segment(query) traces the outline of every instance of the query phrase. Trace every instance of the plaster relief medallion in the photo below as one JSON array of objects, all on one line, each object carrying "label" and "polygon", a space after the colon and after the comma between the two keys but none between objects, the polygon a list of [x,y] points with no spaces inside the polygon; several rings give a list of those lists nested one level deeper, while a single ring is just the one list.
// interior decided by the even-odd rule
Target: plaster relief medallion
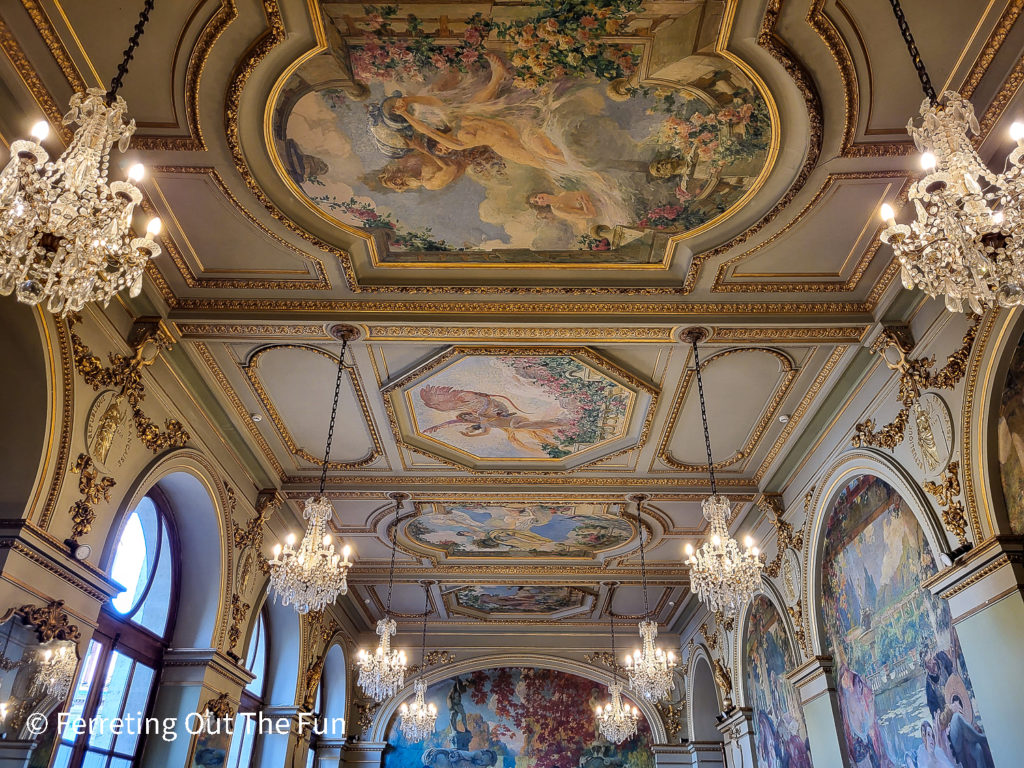
[{"label": "plaster relief medallion", "polygon": [[239,559],[237,574],[237,592],[242,595],[247,594],[248,590],[252,583],[253,576],[256,569],[256,554],[250,547],[246,547]]},{"label": "plaster relief medallion", "polygon": [[301,64],[280,91],[273,110],[272,158],[293,191],[337,227],[372,240],[373,262],[385,265],[656,264],[670,254],[679,236],[704,231],[739,209],[762,183],[771,166],[776,142],[771,106],[749,69],[718,53],[713,41],[729,36],[721,27],[731,19],[718,2],[657,3],[617,0],[562,3],[540,0],[534,3],[481,6],[483,12],[459,11],[457,6],[404,3],[378,8],[350,2],[323,3],[338,32],[330,50]]},{"label": "plaster relief medallion", "polygon": [[793,607],[799,602],[801,577],[802,570],[799,556],[793,549],[787,549],[781,564],[780,575],[783,596],[787,607]]},{"label": "plaster relief medallion", "polygon": [[123,428],[130,411],[130,407],[125,396],[117,390],[105,390],[96,397],[89,409],[85,428],[86,432],[85,437],[90,457],[101,472],[109,474],[111,469],[121,466],[127,454],[131,441],[131,430]]},{"label": "plaster relief medallion", "polygon": [[926,393],[912,407],[907,429],[911,454],[918,467],[928,476],[938,475],[947,465],[953,452],[953,427],[949,408],[941,397],[934,393]]}]

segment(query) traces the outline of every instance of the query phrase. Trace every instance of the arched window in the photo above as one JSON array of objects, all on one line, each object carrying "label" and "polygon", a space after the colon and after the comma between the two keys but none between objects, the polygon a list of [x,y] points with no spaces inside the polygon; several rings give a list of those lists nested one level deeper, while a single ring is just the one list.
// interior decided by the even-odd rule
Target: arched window
[{"label": "arched window", "polygon": [[175,546],[169,521],[154,498],[147,495],[125,519],[118,533],[110,577],[126,589],[101,611],[97,629],[89,645],[69,707],[70,718],[62,734],[52,768],[131,768],[141,750],[140,728],[123,729],[118,734],[75,727],[78,719],[102,718],[106,723],[118,718],[141,718],[146,716],[152,701],[157,676],[168,641],[175,601],[176,565]]},{"label": "arched window", "polygon": [[257,714],[263,706],[267,666],[267,652],[268,634],[266,625],[267,613],[265,608],[259,615],[249,645],[245,661],[245,668],[255,676],[242,692],[239,710],[235,721],[231,743],[225,768],[248,768],[252,764],[256,737],[256,721],[252,716],[247,717],[245,713]]}]

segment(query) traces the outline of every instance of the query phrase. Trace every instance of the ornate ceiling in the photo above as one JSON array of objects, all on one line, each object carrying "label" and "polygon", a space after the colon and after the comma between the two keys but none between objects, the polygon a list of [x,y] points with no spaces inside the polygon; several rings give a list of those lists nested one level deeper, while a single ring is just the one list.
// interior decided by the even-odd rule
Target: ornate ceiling
[{"label": "ornate ceiling", "polygon": [[[198,0],[159,4],[122,92],[140,129],[122,163],[146,162],[146,207],[165,221],[164,254],[152,263],[144,296],[122,308],[135,315],[165,314],[178,341],[170,365],[258,487],[281,487],[297,509],[318,476],[337,351],[335,324],[355,326],[328,483],[337,530],[358,553],[347,611],[370,627],[386,602],[387,540],[394,532],[400,549],[393,607],[408,621],[422,609],[421,579],[432,579],[431,612],[437,621],[482,632],[515,622],[558,633],[592,625],[608,612],[641,614],[637,522],[623,500],[628,492],[650,492],[651,610],[670,627],[686,607],[682,544],[700,539],[707,482],[691,353],[678,334],[690,326],[708,329],[703,370],[717,473],[742,529],[761,519],[758,496],[778,490],[817,442],[868,366],[861,345],[882,317],[907,317],[918,297],[900,292],[890,250],[879,246],[877,205],[901,200],[916,168],[904,126],[922,100],[886,0],[706,0],[552,4],[407,3],[386,11],[349,3],[290,0]],[[72,91],[110,78],[135,17],[122,1],[18,0],[0,10],[0,137],[9,144],[41,113],[55,126]],[[973,98],[981,120],[985,156],[1005,154],[1004,127],[1020,109],[1022,0],[904,0],[932,79]],[[415,514],[394,525],[387,491],[409,491]],[[966,30],[963,46],[949,45],[950,29]]]}]

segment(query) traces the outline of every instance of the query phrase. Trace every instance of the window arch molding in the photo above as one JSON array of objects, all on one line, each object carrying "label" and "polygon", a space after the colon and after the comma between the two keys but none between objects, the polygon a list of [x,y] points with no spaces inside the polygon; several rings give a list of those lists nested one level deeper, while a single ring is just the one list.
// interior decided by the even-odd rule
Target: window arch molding
[{"label": "window arch molding", "polygon": [[111,523],[100,558],[100,568],[109,575],[117,545],[117,534],[142,498],[154,492],[158,494],[177,538],[177,561],[180,577],[176,603],[189,605],[189,611],[179,611],[170,636],[171,645],[180,648],[205,648],[221,646],[227,631],[224,600],[230,571],[230,510],[232,503],[223,484],[208,461],[195,450],[182,449],[170,452],[151,463],[136,479],[123,498]]},{"label": "window arch molding", "polygon": [[910,473],[900,464],[883,453],[872,449],[858,449],[846,453],[819,476],[811,507],[812,512],[806,523],[803,557],[802,598],[809,609],[804,611],[805,629],[809,655],[825,655],[825,633],[823,612],[809,607],[819,605],[822,595],[822,562],[824,554],[826,525],[835,499],[849,481],[863,475],[871,475],[888,484],[906,503],[923,532],[930,551],[935,556],[955,548],[956,544],[949,539],[939,517],[923,491]]}]

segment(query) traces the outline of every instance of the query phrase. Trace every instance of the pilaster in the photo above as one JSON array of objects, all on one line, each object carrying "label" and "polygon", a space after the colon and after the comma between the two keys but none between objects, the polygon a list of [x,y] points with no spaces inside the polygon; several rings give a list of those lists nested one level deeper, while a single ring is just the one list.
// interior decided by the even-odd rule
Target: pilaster
[{"label": "pilaster", "polygon": [[1024,730],[1020,726],[1019,708],[1021,692],[1024,688],[1024,596],[1024,536],[998,536],[981,543],[952,566],[938,573],[924,585],[947,602],[967,666],[994,762],[998,766],[1019,764],[1024,748]]},{"label": "pilaster", "polygon": [[354,741],[347,744],[344,751],[342,765],[346,768],[378,768],[382,765],[383,753],[387,745],[385,742]]},{"label": "pilaster", "polygon": [[786,676],[793,684],[799,696],[807,730],[811,755],[815,765],[832,766],[849,765],[838,702],[837,691],[833,670],[832,656],[814,656]]},{"label": "pilaster", "polygon": [[728,765],[732,767],[748,766],[752,768],[756,765],[755,758],[756,751],[753,726],[753,709],[745,707],[733,707],[725,719],[720,722],[717,727],[725,738],[725,750],[728,757]]}]

